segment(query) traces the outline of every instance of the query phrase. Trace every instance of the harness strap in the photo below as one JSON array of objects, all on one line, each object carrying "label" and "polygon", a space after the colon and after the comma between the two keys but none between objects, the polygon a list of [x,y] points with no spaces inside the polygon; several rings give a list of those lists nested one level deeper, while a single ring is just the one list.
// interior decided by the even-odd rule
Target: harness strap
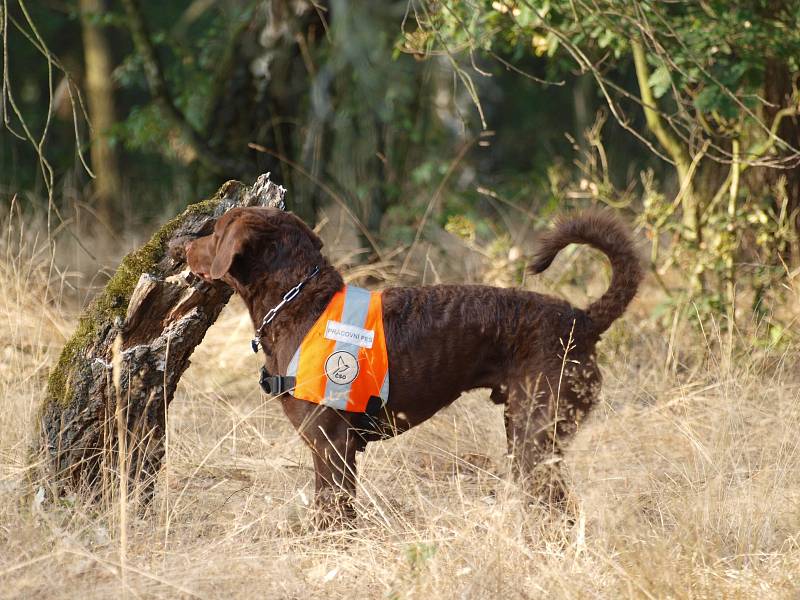
[{"label": "harness strap", "polygon": [[271,375],[263,366],[260,373],[259,383],[264,392],[270,395],[278,395],[294,389],[296,385],[296,378],[292,376]]},{"label": "harness strap", "polygon": [[377,418],[378,414],[383,407],[381,398],[373,395],[369,400],[365,412],[361,414],[356,431],[356,435],[361,443],[355,449],[363,452],[368,442],[383,439],[387,437],[383,431],[381,425]]},{"label": "harness strap", "polygon": [[[357,448],[358,451],[363,451],[368,441],[375,439],[375,435],[379,433],[378,423],[375,418],[382,407],[381,397],[371,396],[365,411],[361,416],[359,426],[355,431],[360,442]],[[296,378],[292,376],[271,375],[263,365],[260,371],[259,385],[267,395],[279,395],[293,390],[296,385]]]}]

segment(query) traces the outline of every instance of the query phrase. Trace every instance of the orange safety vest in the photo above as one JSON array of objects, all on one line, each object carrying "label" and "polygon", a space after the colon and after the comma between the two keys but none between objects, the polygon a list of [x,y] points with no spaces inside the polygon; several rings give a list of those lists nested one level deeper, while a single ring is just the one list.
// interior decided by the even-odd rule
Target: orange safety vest
[{"label": "orange safety vest", "polygon": [[381,407],[388,401],[389,387],[388,360],[383,324],[382,297],[380,292],[373,292],[353,286],[347,286],[336,293],[325,310],[306,335],[290,362],[286,375],[296,377],[295,387],[292,393],[295,397],[341,410],[365,413],[372,397],[379,398]]}]

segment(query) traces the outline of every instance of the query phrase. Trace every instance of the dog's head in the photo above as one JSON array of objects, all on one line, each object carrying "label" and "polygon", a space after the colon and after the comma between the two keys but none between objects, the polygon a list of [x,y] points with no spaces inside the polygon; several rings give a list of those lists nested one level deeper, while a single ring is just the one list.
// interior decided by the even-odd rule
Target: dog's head
[{"label": "dog's head", "polygon": [[322,241],[303,221],[292,213],[273,208],[247,207],[232,209],[217,220],[212,234],[193,240],[186,245],[186,258],[191,272],[208,281],[221,280],[235,288],[248,285],[267,275],[289,268],[294,270],[321,262]]}]

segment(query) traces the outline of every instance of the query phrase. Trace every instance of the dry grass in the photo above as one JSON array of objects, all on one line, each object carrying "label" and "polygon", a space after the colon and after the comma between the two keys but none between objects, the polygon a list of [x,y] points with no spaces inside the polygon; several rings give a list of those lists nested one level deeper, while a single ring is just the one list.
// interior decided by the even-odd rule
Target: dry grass
[{"label": "dry grass", "polygon": [[501,413],[482,392],[471,393],[427,423],[394,440],[370,445],[360,461],[359,518],[356,530],[321,532],[310,529],[305,508],[313,493],[309,457],[278,407],[261,396],[256,382],[258,362],[249,350],[250,325],[239,301],[232,302],[198,351],[170,412],[168,455],[150,511],[130,514],[122,565],[117,512],[84,505],[79,498],[66,498],[56,507],[41,507],[24,483],[34,417],[48,369],[75,320],[74,312],[61,310],[61,282],[72,280],[49,266],[49,253],[17,224],[5,233],[0,271],[0,393],[0,597],[285,597],[290,598],[541,597],[796,597],[800,591],[800,475],[797,468],[800,385],[797,351],[742,348],[729,362],[711,341],[683,332],[672,350],[681,360],[667,362],[669,335],[656,331],[634,311],[604,343],[605,399],[578,436],[568,455],[568,471],[581,508],[579,523],[571,528],[562,517],[529,508],[509,477]]}]

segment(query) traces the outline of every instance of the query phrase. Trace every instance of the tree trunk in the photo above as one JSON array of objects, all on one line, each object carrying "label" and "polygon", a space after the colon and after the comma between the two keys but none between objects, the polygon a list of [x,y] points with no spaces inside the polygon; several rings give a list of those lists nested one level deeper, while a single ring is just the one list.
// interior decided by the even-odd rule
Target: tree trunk
[{"label": "tree trunk", "polygon": [[[150,498],[164,452],[163,440],[166,427],[166,414],[179,379],[189,365],[191,355],[232,294],[231,289],[222,284],[207,284],[186,270],[183,246],[189,239],[210,233],[217,217],[236,206],[281,206],[285,190],[269,181],[269,175],[261,175],[251,189],[238,182],[228,181],[212,199],[193,205],[162,227],[145,246],[126,256],[105,289],[81,317],[75,333],[65,345],[56,366],[51,371],[39,421],[40,447],[57,495],[66,487],[104,496],[111,488],[109,482],[119,481],[116,464],[125,464],[131,482],[142,487],[145,501]],[[125,430],[124,444],[119,444],[118,430]],[[119,456],[118,447],[127,448],[123,463]]]},{"label": "tree trunk", "polygon": [[[778,112],[790,106],[794,100],[792,83],[796,74],[792,73],[786,63],[773,58],[767,58],[765,67],[764,88],[765,110],[765,123],[770,127]],[[788,169],[766,169],[765,178],[768,185],[775,186],[779,178],[785,177],[786,181],[787,213],[790,219],[796,238],[794,248],[787,248],[787,255],[783,258],[789,265],[800,266],[800,168],[796,166]],[[797,116],[782,119],[777,132],[777,136],[795,148],[800,147],[800,123]]]},{"label": "tree trunk", "polygon": [[79,0],[81,19],[86,79],[85,85],[91,123],[93,129],[91,137],[91,162],[95,177],[94,189],[98,214],[108,225],[113,227],[113,201],[118,198],[121,189],[119,167],[115,151],[109,143],[108,133],[116,121],[114,106],[112,78],[112,60],[108,40],[102,27],[97,24],[97,18],[104,13],[103,0]]}]

